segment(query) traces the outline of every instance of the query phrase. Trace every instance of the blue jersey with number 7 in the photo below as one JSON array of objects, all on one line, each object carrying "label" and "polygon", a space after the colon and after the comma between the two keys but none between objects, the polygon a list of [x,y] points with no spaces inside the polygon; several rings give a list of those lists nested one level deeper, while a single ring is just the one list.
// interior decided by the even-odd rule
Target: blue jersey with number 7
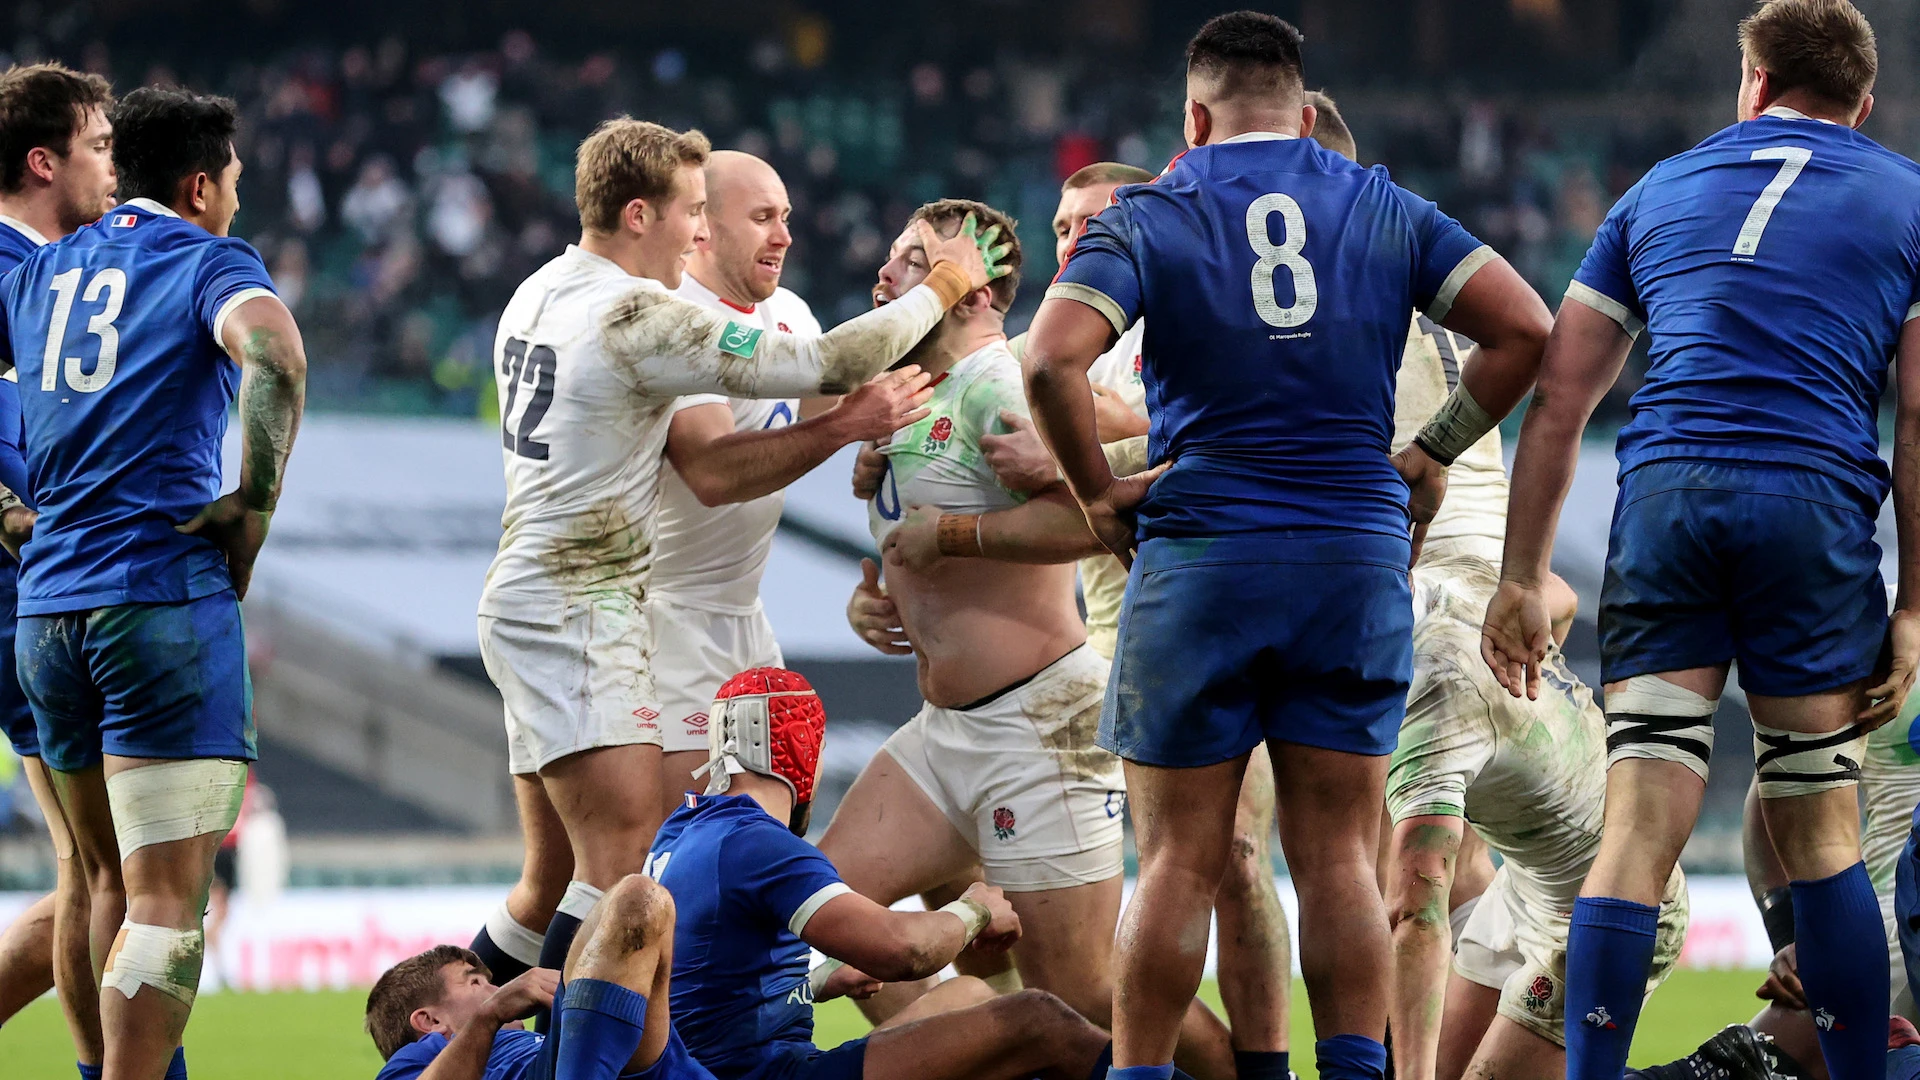
[{"label": "blue jersey with number 7", "polygon": [[1630,333],[1651,329],[1648,377],[1630,401],[1631,419],[1619,434],[1621,474],[1652,460],[1689,460],[1813,469],[1843,483],[1871,516],[1888,493],[1889,471],[1878,455],[1877,408],[1903,324],[1920,313],[1920,166],[1848,128],[1775,107],[1754,120],[1733,125],[1655,167],[1611,209],[1566,296],[1612,318]]},{"label": "blue jersey with number 7", "polygon": [[1364,168],[1308,140],[1258,133],[1187,151],[1152,183],[1118,188],[1113,205],[1089,222],[1048,295],[1079,300],[1104,313],[1120,333],[1144,315],[1142,374],[1151,420],[1149,450],[1152,461],[1174,461],[1139,510],[1140,537],[1346,532],[1407,535],[1406,488],[1389,464],[1395,379],[1413,308],[1443,319],[1465,281],[1494,254],[1433,204],[1394,185],[1382,167]]},{"label": "blue jersey with number 7", "polygon": [[25,432],[28,484],[39,514],[34,537],[24,548],[18,613],[43,615],[130,603],[176,603],[217,593],[231,587],[224,556],[209,540],[175,531],[221,491],[221,445],[241,372],[218,341],[223,322],[244,301],[273,291],[259,255],[243,241],[215,236],[150,200],[135,199],[62,241],[39,249],[0,283],[0,364],[16,367]]}]

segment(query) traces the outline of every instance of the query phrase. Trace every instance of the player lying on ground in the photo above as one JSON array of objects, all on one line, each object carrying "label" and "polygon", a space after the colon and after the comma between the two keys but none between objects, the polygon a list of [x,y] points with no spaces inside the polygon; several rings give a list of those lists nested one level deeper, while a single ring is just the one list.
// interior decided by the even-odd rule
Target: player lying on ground
[{"label": "player lying on ground", "polygon": [[[1015,362],[1004,337],[1004,314],[1014,299],[1015,276],[971,294],[906,358],[937,378],[928,418],[894,435],[883,449],[887,465],[869,502],[869,521],[885,562],[888,595],[916,659],[925,708],[890,737],[849,790],[820,844],[854,889],[883,905],[934,889],[979,865],[987,882],[1006,890],[1026,929],[1014,955],[1024,984],[1052,991],[1097,1024],[1108,1024],[1114,999],[1109,962],[1121,893],[1124,784],[1118,759],[1093,743],[1109,665],[1089,647],[1074,595],[1074,566],[1087,547],[1067,526],[1081,515],[1061,484],[1029,497],[1008,491],[997,482],[979,440],[1006,429],[1001,412],[1025,413]],[[914,227],[925,221],[948,233],[968,212],[1012,230],[1011,218],[981,204],[948,199],[921,208],[894,244],[875,289],[875,303],[887,307],[918,284],[929,265]],[[1181,1061],[1188,1071],[1207,1078],[1233,1075],[1226,1027],[1190,998]],[[984,558],[942,558],[943,552]]]},{"label": "player lying on ground", "polygon": [[[94,881],[84,878],[70,831],[53,789],[51,771],[41,757],[34,716],[18,677],[15,649],[18,550],[31,533],[33,517],[24,451],[18,384],[0,379],[0,542],[7,550],[0,554],[0,725],[21,762],[55,852],[55,892],[33,904],[0,934],[0,1024],[52,987],[56,988],[83,1073],[100,1067],[103,1057],[96,978],[90,947],[90,922],[97,917],[99,941],[110,941],[125,913],[118,864],[97,865]],[[93,222],[112,207],[116,181],[111,158],[111,89],[102,77],[74,72],[55,63],[15,67],[0,75],[0,144],[8,148],[0,164],[0,273],[10,270],[38,248]]]},{"label": "player lying on ground", "polygon": [[502,695],[516,797],[546,844],[556,819],[572,850],[572,877],[545,932],[540,963],[558,968],[575,929],[602,889],[638,869],[662,815],[660,702],[648,660],[654,638],[647,603],[657,532],[658,489],[676,398],[701,393],[756,399],[849,393],[905,354],[953,305],[1000,275],[992,230],[977,235],[971,221],[950,237],[928,235],[925,247],[935,264],[919,291],[816,337],[776,332],[674,296],[687,261],[704,238],[706,138],[624,118],[602,124],[580,147],[575,170],[582,239],[524,281],[504,310],[496,344],[507,496],[503,536],[480,599],[479,632],[483,662]]},{"label": "player lying on ground", "polygon": [[[1385,760],[1403,713],[1412,657],[1406,486],[1388,459],[1394,373],[1415,307],[1482,342],[1482,357],[1461,379],[1498,416],[1529,387],[1549,318],[1538,298],[1506,264],[1433,206],[1309,141],[1297,30],[1272,17],[1243,11],[1210,21],[1189,46],[1186,129],[1190,149],[1156,183],[1125,189],[1088,226],[1035,317],[1024,368],[1035,420],[1102,542],[1126,560],[1141,546],[1128,591],[1101,744],[1125,756],[1142,873],[1118,936],[1116,1071],[1124,1080],[1164,1077],[1205,957],[1195,945],[1228,860],[1236,800],[1250,749],[1265,742],[1274,765],[1281,837],[1301,900],[1301,957],[1318,1032],[1319,1074],[1332,1080],[1383,1075],[1389,965],[1387,924],[1375,873]],[[1151,457],[1169,472],[1117,481],[1098,439],[1087,369],[1144,314],[1144,373],[1154,414]],[[1485,430],[1434,437],[1436,474]],[[1421,521],[1431,519],[1439,475],[1423,484]]]},{"label": "player lying on ground", "polygon": [[[803,401],[691,395],[672,404],[661,468],[650,598],[655,650],[651,661],[660,714],[662,819],[695,783],[690,773],[706,760],[705,711],[722,681],[737,671],[782,662],[757,591],[783,503],[778,490],[850,442],[879,437],[921,417],[928,378],[910,367],[883,373],[841,399],[814,396]],[[706,162],[708,238],[697,245],[676,295],[769,334],[820,335],[806,303],[777,284],[791,236],[786,227],[787,197],[777,175],[761,160],[735,151],[718,151]],[[524,849],[522,876],[470,946],[503,983],[539,961],[542,939],[574,875],[573,853],[565,828],[538,781],[524,776],[515,781]]]},{"label": "player lying on ground", "polygon": [[[721,1080],[951,1080],[1040,1076],[1101,1080],[1109,1060],[1107,1036],[1052,995],[1035,989],[997,997],[979,980],[955,979],[928,993],[871,1035],[824,1052],[812,1046],[813,1004],[820,989],[871,984],[873,980],[916,980],[937,972],[970,946],[1001,951],[1021,937],[1021,920],[999,889],[980,881],[939,912],[895,912],[849,889],[826,856],[803,840],[818,772],[826,718],[818,698],[800,675],[779,668],[744,672],[723,686],[711,711],[710,793],[692,797],[664,823],[648,860],[650,871],[671,894],[678,911],[672,982],[674,1022],[693,1054]],[[846,967],[809,974],[809,945]]]},{"label": "player lying on ground", "polygon": [[[1619,439],[1621,478],[1599,615],[1610,763],[1602,844],[1574,909],[1566,969],[1569,1080],[1619,1080],[1657,942],[1657,905],[1704,798],[1717,702],[1735,659],[1753,718],[1758,790],[1772,845],[1791,880],[1799,970],[1809,1006],[1832,1017],[1816,1033],[1833,1080],[1877,1080],[1885,1071],[1887,945],[1858,838],[1857,778],[1869,731],[1892,719],[1911,688],[1920,646],[1920,416],[1920,167],[1854,131],[1870,114],[1877,56],[1871,27],[1845,0],[1771,0],[1742,22],[1738,122],[1652,170],[1613,207],[1568,290],[1516,454],[1503,582],[1487,614],[1483,655],[1512,694],[1535,693],[1547,642],[1545,584],[1554,529],[1588,417],[1619,374],[1639,330],[1651,329],[1649,369]],[[1900,598],[1890,624],[1873,532],[1890,486],[1899,536]],[[1891,357],[1900,383],[1891,474],[1878,455],[1878,413]]]},{"label": "player lying on ground", "polygon": [[[202,921],[216,848],[234,821],[254,745],[239,606],[269,527],[304,404],[305,357],[299,331],[252,247],[226,235],[239,206],[234,103],[181,90],[142,88],[122,99],[112,112],[114,161],[122,203],[109,217],[29,256],[0,288],[0,361],[18,369],[28,470],[38,515],[20,578],[21,681],[35,712],[43,755],[90,880],[118,863],[125,886],[126,918],[112,942],[94,941],[95,955],[106,954],[100,999],[107,1080],[185,1075],[179,1041],[196,995],[204,952]],[[220,445],[236,397],[241,431],[238,486],[223,496]]]},{"label": "player lying on ground", "polygon": [[[1567,913],[1599,846],[1605,775],[1605,720],[1601,711],[1555,648],[1544,663],[1540,698],[1514,699],[1479,660],[1479,628],[1499,577],[1494,565],[1474,555],[1424,558],[1414,572],[1414,679],[1388,778],[1387,803],[1395,823],[1394,871],[1389,886],[1389,912],[1394,925],[1393,1044],[1395,1075],[1411,1080],[1555,1077],[1564,1074],[1563,1010]],[[1455,853],[1469,824],[1504,860],[1454,942],[1446,909]],[[1645,990],[1651,994],[1676,963],[1687,924],[1686,880],[1675,868],[1664,893],[1655,961]],[[1558,621],[1571,621],[1575,596],[1561,582]]]}]

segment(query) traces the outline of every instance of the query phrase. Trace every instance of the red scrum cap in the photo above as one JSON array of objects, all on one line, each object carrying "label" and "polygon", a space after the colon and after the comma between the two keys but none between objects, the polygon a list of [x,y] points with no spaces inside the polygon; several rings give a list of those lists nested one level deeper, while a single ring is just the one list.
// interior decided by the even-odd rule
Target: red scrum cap
[{"label": "red scrum cap", "polygon": [[711,773],[707,794],[721,794],[729,789],[731,774],[751,772],[780,779],[792,791],[797,808],[811,802],[824,737],[825,711],[818,695],[804,677],[788,669],[766,667],[739,673],[720,687],[710,714],[708,767]]}]

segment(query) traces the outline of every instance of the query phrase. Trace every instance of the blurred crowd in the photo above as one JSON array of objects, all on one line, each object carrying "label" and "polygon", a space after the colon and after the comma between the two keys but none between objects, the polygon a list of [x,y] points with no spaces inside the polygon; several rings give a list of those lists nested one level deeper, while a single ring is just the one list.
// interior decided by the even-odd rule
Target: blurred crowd
[{"label": "blurred crowd", "polygon": [[[486,416],[494,406],[488,362],[497,314],[519,281],[578,235],[571,195],[573,147],[598,120],[623,113],[706,131],[716,146],[748,150],[776,164],[794,199],[795,245],[784,278],[829,326],[865,308],[872,275],[914,205],[939,196],[980,197],[1017,215],[1034,284],[1053,272],[1049,223],[1061,177],[1094,160],[1117,159],[1157,170],[1181,146],[1178,69],[1028,57],[902,64],[897,72],[835,67],[804,31],[725,49],[552,56],[529,31],[508,32],[489,52],[424,55],[397,37],[341,48],[309,47],[249,58],[210,78],[194,73],[189,84],[234,96],[242,105],[243,209],[234,229],[258,247],[310,340],[312,402],[319,408]],[[1607,207],[1646,167],[1703,134],[1697,124],[1639,116],[1572,126],[1534,107],[1470,99],[1379,100],[1355,96],[1345,106],[1365,160],[1385,162],[1401,182],[1431,197],[1508,256],[1554,304]],[[96,43],[65,59],[113,76],[120,87],[181,78],[166,67],[122,71],[109,45]],[[1042,291],[1029,286],[1014,314],[1021,325]]]}]

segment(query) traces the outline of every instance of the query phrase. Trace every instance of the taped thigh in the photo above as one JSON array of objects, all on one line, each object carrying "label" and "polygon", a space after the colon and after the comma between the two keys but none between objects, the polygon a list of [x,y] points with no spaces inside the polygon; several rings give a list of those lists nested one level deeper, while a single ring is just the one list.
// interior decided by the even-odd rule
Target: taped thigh
[{"label": "taped thigh", "polygon": [[1717,699],[1710,699],[1653,675],[1640,675],[1626,680],[1620,689],[1606,696],[1608,766],[1624,759],[1645,759],[1667,761],[1684,765],[1706,780],[1713,742],[1712,716],[1717,708]]},{"label": "taped thigh", "polygon": [[1868,736],[1856,725],[1850,725],[1837,731],[1819,734],[1792,732],[1768,727],[1754,722],[1756,768],[1760,798],[1778,799],[1852,787],[1859,782]]},{"label": "taped thigh", "polygon": [[211,833],[225,834],[236,823],[245,787],[248,763],[238,760],[208,758],[167,761],[126,770],[109,777],[106,782],[121,857],[125,858],[141,847],[182,840]]}]

